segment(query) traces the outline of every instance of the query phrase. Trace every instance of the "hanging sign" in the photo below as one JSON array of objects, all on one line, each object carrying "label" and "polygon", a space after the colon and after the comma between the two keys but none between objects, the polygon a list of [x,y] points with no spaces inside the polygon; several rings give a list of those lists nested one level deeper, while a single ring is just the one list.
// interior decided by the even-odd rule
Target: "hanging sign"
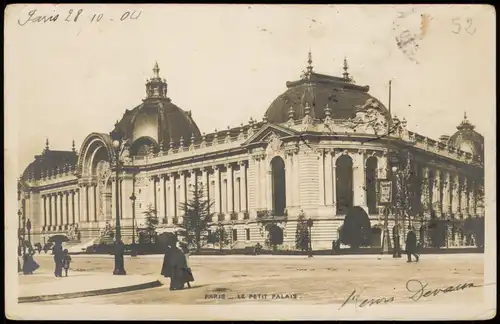
[{"label": "hanging sign", "polygon": [[381,179],[378,181],[379,189],[378,187],[379,197],[379,204],[388,204],[392,203],[392,181],[390,180],[385,179]]}]

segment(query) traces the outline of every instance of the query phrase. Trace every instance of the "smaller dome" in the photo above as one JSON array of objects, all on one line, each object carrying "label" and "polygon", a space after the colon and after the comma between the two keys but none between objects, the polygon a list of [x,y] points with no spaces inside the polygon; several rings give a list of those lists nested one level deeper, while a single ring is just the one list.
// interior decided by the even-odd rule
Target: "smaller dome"
[{"label": "smaller dome", "polygon": [[464,119],[457,127],[457,132],[450,137],[448,141],[448,144],[456,148],[461,150],[472,154],[478,157],[483,161],[484,157],[484,137],[480,134],[474,130],[475,126],[471,124],[467,118],[467,114],[464,114]]}]

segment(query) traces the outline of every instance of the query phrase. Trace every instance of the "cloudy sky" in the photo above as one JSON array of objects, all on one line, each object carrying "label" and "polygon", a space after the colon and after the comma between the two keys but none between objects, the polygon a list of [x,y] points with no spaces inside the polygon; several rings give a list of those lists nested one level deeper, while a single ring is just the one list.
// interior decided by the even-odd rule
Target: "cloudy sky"
[{"label": "cloudy sky", "polygon": [[[169,82],[168,96],[184,110],[190,110],[201,131],[206,132],[246,123],[250,117],[261,119],[269,104],[286,89],[285,82],[298,79],[306,65],[307,53],[311,48],[314,71],[341,76],[343,58],[347,57],[351,72],[357,84],[370,85],[370,93],[387,105],[388,99],[388,80],[393,79],[392,96],[393,113],[407,119],[410,129],[436,139],[443,134],[452,134],[466,111],[470,120],[485,137],[486,141],[493,140],[495,128],[495,52],[494,9],[484,6],[465,7],[455,6],[337,6],[159,5],[57,5],[20,5],[9,7],[6,12],[5,33],[6,147],[13,162],[18,164],[18,174],[44,147],[45,139],[49,138],[51,149],[70,150],[73,138],[78,148],[90,132],[109,132],[125,110],[140,104],[145,95],[144,81],[152,75],[152,66],[158,60],[161,75]],[[396,40],[405,29],[415,36],[419,51],[411,57],[409,45],[400,49]],[[28,22],[29,12],[35,9],[31,21],[37,16],[60,14],[55,22]],[[80,8],[83,9],[76,22],[72,21]]]}]

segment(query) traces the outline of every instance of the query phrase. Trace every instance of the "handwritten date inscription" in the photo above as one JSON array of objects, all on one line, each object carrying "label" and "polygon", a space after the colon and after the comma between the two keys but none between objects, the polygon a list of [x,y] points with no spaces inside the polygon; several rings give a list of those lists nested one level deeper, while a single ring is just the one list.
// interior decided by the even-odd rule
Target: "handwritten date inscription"
[{"label": "handwritten date inscription", "polygon": [[20,26],[24,26],[28,24],[40,24],[60,22],[69,23],[86,22],[93,23],[97,23],[104,19],[110,21],[117,21],[138,20],[140,17],[142,12],[137,10],[130,11],[126,11],[116,16],[106,15],[102,13],[90,12],[86,11],[83,9],[70,9],[63,14],[55,13],[57,14],[47,15],[39,14],[37,8],[28,12],[27,16],[18,19],[18,23]]}]

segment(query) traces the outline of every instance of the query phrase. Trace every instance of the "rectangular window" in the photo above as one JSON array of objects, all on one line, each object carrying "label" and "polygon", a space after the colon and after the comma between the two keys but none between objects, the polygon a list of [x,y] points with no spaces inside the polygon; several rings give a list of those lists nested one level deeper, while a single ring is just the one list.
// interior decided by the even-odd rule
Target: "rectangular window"
[{"label": "rectangular window", "polygon": [[233,236],[232,240],[235,241],[237,241],[238,240],[237,235],[237,229],[233,229],[232,232],[232,236]]},{"label": "rectangular window", "polygon": [[246,228],[248,229],[245,229],[246,239],[246,241],[250,241],[250,229]]}]

